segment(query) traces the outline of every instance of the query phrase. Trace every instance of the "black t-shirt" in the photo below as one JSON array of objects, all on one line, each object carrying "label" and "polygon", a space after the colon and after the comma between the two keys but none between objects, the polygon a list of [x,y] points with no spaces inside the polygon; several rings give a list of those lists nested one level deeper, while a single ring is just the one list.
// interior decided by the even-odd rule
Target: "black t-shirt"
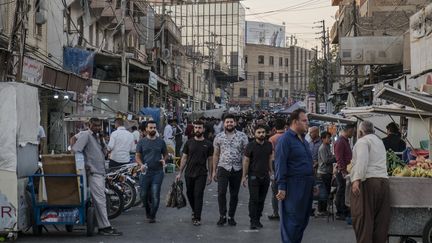
[{"label": "black t-shirt", "polygon": [[269,166],[270,155],[272,154],[272,146],[269,141],[265,140],[263,144],[257,143],[255,139],[246,146],[245,156],[250,159],[249,170],[248,172],[249,176],[255,176],[262,177],[269,176],[270,167]]},{"label": "black t-shirt", "polygon": [[387,150],[391,149],[392,150],[395,152],[403,152],[406,148],[406,143],[402,140],[400,136],[396,134],[391,134],[384,138],[382,140],[386,149]]},{"label": "black t-shirt", "polygon": [[183,149],[183,153],[187,155],[188,157],[186,164],[185,173],[185,177],[195,177],[203,175],[207,175],[207,162],[209,157],[213,155],[213,146],[211,142],[207,140],[198,141],[193,138],[186,142]]}]

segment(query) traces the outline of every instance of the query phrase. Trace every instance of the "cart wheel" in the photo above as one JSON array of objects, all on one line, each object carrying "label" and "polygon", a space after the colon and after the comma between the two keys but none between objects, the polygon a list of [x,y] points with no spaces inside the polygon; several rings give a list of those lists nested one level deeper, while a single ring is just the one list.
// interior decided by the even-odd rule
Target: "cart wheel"
[{"label": "cart wheel", "polygon": [[87,209],[86,221],[87,233],[86,231],[87,236],[92,236],[94,235],[95,227],[95,209],[93,206],[89,206]]},{"label": "cart wheel", "polygon": [[422,242],[425,243],[432,243],[432,219],[430,220],[429,220],[427,224],[425,226],[423,232]]},{"label": "cart wheel", "polygon": [[73,225],[65,225],[65,228],[67,232],[73,232]]},{"label": "cart wheel", "polygon": [[33,234],[37,236],[40,236],[42,234],[42,230],[43,226],[41,225],[33,225],[32,228]]}]

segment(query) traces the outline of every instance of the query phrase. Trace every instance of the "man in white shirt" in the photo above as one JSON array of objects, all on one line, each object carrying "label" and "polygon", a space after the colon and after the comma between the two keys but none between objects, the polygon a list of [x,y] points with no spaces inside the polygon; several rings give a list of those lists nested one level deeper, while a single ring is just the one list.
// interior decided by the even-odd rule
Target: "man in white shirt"
[{"label": "man in white shirt", "polygon": [[38,131],[38,133],[37,138],[39,147],[38,151],[39,149],[39,154],[42,154],[43,152],[44,146],[46,142],[46,136],[44,128],[40,125]]},{"label": "man in white shirt", "polygon": [[123,119],[119,118],[115,118],[115,124],[116,130],[111,134],[109,142],[107,146],[108,151],[110,151],[110,159],[109,166],[110,168],[117,167],[121,166],[130,162],[130,153],[134,153],[136,148],[134,137],[129,131],[128,132],[124,126]]},{"label": "man in white shirt", "polygon": [[390,220],[390,193],[387,170],[386,157],[386,149],[381,139],[374,134],[374,127],[372,123],[368,121],[363,121],[360,125],[358,135],[359,139],[353,149],[352,168],[350,175],[352,185],[350,199],[351,211],[354,229],[356,237],[358,243],[379,243],[387,241],[387,236]]},{"label": "man in white shirt", "polygon": [[172,149],[175,149],[174,133],[174,129],[172,125],[175,121],[174,119],[170,119],[168,123],[165,127],[164,132],[164,140],[167,145],[172,147]]},{"label": "man in white shirt", "polygon": [[140,132],[138,131],[136,126],[133,126],[131,127],[132,133],[134,137],[135,144],[137,144],[140,139]]}]

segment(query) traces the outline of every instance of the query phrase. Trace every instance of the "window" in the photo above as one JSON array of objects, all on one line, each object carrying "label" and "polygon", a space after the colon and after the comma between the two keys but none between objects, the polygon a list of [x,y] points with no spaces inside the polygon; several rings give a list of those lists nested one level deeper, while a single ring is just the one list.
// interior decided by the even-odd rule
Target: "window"
[{"label": "window", "polygon": [[287,84],[288,80],[288,74],[285,74],[285,81]]},{"label": "window", "polygon": [[269,80],[272,81],[274,80],[274,73],[272,72],[270,72]]},{"label": "window", "polygon": [[283,58],[281,57],[279,57],[279,66],[283,66]]},{"label": "window", "polygon": [[[35,23],[35,34],[38,36],[42,36],[42,24],[38,23]],[[35,3],[35,13],[40,13],[41,11],[41,9],[40,4],[41,6],[40,0],[36,0]],[[36,19],[35,20],[36,22]]]},{"label": "window", "polygon": [[262,55],[258,56],[258,64],[264,64],[264,57],[265,56]]},{"label": "window", "polygon": [[269,65],[273,66],[274,64],[274,58],[275,57],[271,56],[269,58]]},{"label": "window", "polygon": [[244,63],[247,64],[248,62],[248,58],[247,54],[244,58]]},{"label": "window", "polygon": [[260,80],[264,80],[264,72],[258,72],[258,79]]},{"label": "window", "polygon": [[283,91],[281,90],[279,90],[279,97],[282,98],[283,96]]},{"label": "window", "polygon": [[279,81],[282,82],[283,80],[283,74],[281,73],[279,73]]},{"label": "window", "polygon": [[249,72],[245,71],[245,78],[247,81],[248,77],[248,73]]},{"label": "window", "polygon": [[117,0],[116,3],[116,9],[120,9],[121,7],[121,1],[123,0]]},{"label": "window", "polygon": [[247,93],[247,88],[240,88],[239,91],[240,91],[239,94],[240,97],[247,97],[248,96]]},{"label": "window", "polygon": [[286,97],[290,96],[288,94],[288,90],[283,91],[285,92],[285,97]]},{"label": "window", "polygon": [[285,66],[288,67],[288,58],[285,58]]},{"label": "window", "polygon": [[264,96],[264,89],[258,89],[258,97],[263,98]]}]

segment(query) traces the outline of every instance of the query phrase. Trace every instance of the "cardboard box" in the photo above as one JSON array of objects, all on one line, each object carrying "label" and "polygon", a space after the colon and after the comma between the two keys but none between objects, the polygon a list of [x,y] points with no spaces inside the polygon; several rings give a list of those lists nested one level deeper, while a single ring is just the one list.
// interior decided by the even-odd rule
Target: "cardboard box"
[{"label": "cardboard box", "polygon": [[[80,205],[79,177],[45,177],[45,181],[48,200],[46,201],[50,205]],[[61,154],[59,155],[43,155],[42,158],[43,169],[45,174],[76,174],[76,168],[74,155],[68,154]]]}]

